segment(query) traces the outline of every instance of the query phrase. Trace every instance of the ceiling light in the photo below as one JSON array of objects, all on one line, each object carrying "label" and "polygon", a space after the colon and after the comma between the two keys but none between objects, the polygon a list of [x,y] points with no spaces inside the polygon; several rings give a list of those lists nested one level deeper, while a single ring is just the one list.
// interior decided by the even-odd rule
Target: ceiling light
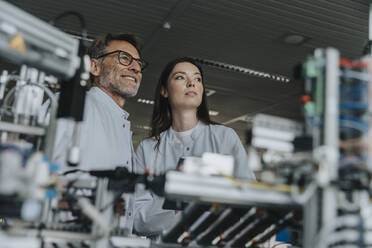
[{"label": "ceiling light", "polygon": [[169,22],[164,22],[163,24],[163,28],[169,30],[171,27],[171,23]]},{"label": "ceiling light", "polygon": [[210,110],[209,111],[209,115],[212,116],[216,116],[220,113],[218,111]]},{"label": "ceiling light", "polygon": [[147,104],[153,105],[154,103],[154,101],[152,100],[145,99],[139,98],[138,97],[137,102]]},{"label": "ceiling light", "polygon": [[250,76],[252,76],[269,79],[275,81],[288,83],[291,79],[286,76],[257,71],[252,69],[246,68],[243,67],[225,63],[211,60],[193,57],[197,62],[213,67],[226,70],[229,71],[241,73],[246,74]]},{"label": "ceiling light", "polygon": [[310,39],[310,38],[300,34],[291,33],[289,34],[284,35],[283,39],[284,43],[291,45],[298,45],[302,44],[308,40]]},{"label": "ceiling light", "polygon": [[216,93],[216,90],[209,89],[205,89],[206,93],[206,95],[207,97],[212,95]]},{"label": "ceiling light", "polygon": [[134,125],[134,128],[140,129],[151,130],[151,127],[150,126],[142,125]]}]

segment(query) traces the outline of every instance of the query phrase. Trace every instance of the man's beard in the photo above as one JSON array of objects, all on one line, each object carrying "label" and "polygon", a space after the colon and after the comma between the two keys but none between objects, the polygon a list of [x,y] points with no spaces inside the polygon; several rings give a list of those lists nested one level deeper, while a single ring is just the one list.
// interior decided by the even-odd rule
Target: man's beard
[{"label": "man's beard", "polygon": [[121,78],[121,74],[117,66],[111,67],[112,68],[108,68],[105,66],[102,67],[102,72],[98,79],[99,79],[99,84],[103,87],[108,90],[112,93],[119,96],[124,98],[125,99],[130,97],[134,97],[137,93],[139,87],[136,88],[135,92],[128,90],[128,86],[125,84],[120,82]]}]

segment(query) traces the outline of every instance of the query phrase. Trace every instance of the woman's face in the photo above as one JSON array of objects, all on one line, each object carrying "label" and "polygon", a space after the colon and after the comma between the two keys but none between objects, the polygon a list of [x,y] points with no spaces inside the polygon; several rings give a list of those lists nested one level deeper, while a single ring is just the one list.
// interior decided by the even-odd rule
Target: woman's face
[{"label": "woman's face", "polygon": [[197,109],[201,103],[203,95],[203,88],[202,77],[200,72],[198,68],[194,65],[188,62],[182,62],[177,64],[173,69],[168,78],[168,82],[167,89],[162,88],[161,92],[162,96],[169,99],[169,102],[173,110]]}]

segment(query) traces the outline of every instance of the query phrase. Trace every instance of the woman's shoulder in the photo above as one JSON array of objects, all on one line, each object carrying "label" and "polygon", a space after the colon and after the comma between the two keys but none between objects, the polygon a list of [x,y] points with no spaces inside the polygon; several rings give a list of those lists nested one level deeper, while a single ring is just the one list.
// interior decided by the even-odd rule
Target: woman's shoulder
[{"label": "woman's shoulder", "polygon": [[236,142],[234,141],[240,138],[238,136],[234,129],[220,124],[210,124],[206,126],[209,128],[211,135],[215,137],[220,140],[222,140],[225,142],[231,141],[232,142]]},{"label": "woman's shoulder", "polygon": [[155,143],[156,145],[157,139],[156,141],[155,137],[150,137],[146,138],[141,141],[140,140],[139,146],[145,147],[154,145]]},{"label": "woman's shoulder", "polygon": [[142,153],[147,155],[148,156],[154,152],[152,151],[159,151],[159,148],[161,151],[162,144],[167,141],[163,141],[166,137],[165,132],[167,131],[165,131],[160,134],[160,142],[158,145],[158,139],[152,136],[144,139],[139,143],[136,149],[136,153],[138,154]]},{"label": "woman's shoulder", "polygon": [[224,133],[228,134],[235,133],[235,132],[232,128],[225,126],[221,124],[210,124],[208,125],[207,125],[211,130],[216,132],[219,133],[224,134]]},{"label": "woman's shoulder", "polygon": [[[147,147],[150,146],[152,147],[158,143],[158,140],[153,136],[146,138],[141,141],[140,140],[139,146]],[[167,130],[166,130],[161,133],[160,134],[160,139],[162,142],[166,136]]]}]

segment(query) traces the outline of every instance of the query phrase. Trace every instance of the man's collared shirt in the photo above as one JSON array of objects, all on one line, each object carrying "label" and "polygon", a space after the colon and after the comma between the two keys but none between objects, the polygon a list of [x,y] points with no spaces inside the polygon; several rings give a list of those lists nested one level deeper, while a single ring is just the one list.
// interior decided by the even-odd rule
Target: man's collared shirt
[{"label": "man's collared shirt", "polygon": [[[84,118],[79,129],[78,140],[78,144],[80,151],[80,162],[77,169],[84,170],[106,170],[113,169],[119,166],[123,166],[132,171],[132,161],[133,155],[132,134],[130,130],[130,121],[127,119],[129,114],[115,103],[113,99],[100,89],[96,87],[92,87],[87,93],[85,102],[84,113]],[[67,154],[72,145],[74,124],[73,120],[63,119],[59,119],[57,123],[57,128],[55,144],[53,156],[53,161],[59,164],[62,172],[76,168],[72,167],[67,167]],[[126,227],[130,233],[132,232],[134,199],[133,195],[129,194],[125,196],[125,217],[120,217],[120,227]]]},{"label": "man's collared shirt", "polygon": [[[113,169],[118,166],[126,166],[131,172],[132,168],[132,153],[133,149],[131,137],[130,123],[127,119],[129,115],[126,111],[121,108],[105,93],[100,89],[96,87],[92,87],[87,93],[86,97],[83,122],[80,125],[78,137],[78,145],[80,149],[80,163],[77,168],[84,170],[96,170]],[[57,129],[55,147],[53,157],[53,161],[57,162],[62,167],[62,171],[66,170],[66,162],[68,150],[72,146],[74,122],[67,119],[59,119],[57,125]]]}]

